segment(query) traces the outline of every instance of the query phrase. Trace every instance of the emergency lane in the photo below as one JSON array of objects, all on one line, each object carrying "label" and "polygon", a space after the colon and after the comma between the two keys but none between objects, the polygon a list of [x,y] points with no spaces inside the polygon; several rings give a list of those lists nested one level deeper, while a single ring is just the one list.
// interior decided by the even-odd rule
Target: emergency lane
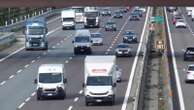
[{"label": "emergency lane", "polygon": [[[1,85],[0,89],[1,97],[0,95],[1,104],[3,105],[0,105],[2,109],[7,110],[11,110],[17,108],[19,104],[23,102],[27,97],[33,95],[32,93],[35,91],[35,86],[33,83],[34,78],[37,73],[37,69],[40,64],[45,63],[54,62],[58,62],[62,63],[66,62],[70,59],[72,59],[68,56],[72,56],[73,52],[73,47],[71,43],[71,38],[74,33],[74,31],[64,31],[60,30],[53,33],[50,35],[55,36],[50,38],[50,43],[54,44],[52,45],[47,52],[40,52],[40,55],[39,55],[35,57],[34,56],[36,51],[29,52],[23,51],[25,50],[20,51],[17,55],[11,57],[23,59],[21,58],[24,58],[20,56],[25,56],[26,58],[30,57],[34,57],[35,58],[34,60],[28,62],[28,65],[24,65],[23,69],[19,70],[17,74],[13,76],[12,74],[10,78],[8,79],[11,79],[5,82],[7,83],[2,82]],[[11,67],[12,65],[14,67],[16,63],[15,62],[13,58],[7,60],[13,60],[13,61],[10,65],[9,73],[12,73],[16,71],[16,70]],[[3,68],[2,71],[8,71],[6,68]],[[103,20],[105,21],[110,18],[107,17]],[[22,63],[25,61],[20,60],[18,62]],[[64,36],[65,35],[69,38],[65,38]],[[17,92],[17,95],[13,94]],[[9,96],[11,98],[6,98]],[[0,75],[3,77],[3,74]]]},{"label": "emergency lane", "polygon": [[190,17],[186,15],[185,8],[181,7],[182,8],[178,7],[180,8],[179,12],[180,11],[187,24],[187,28],[175,28],[175,27],[172,23],[172,13],[171,15],[168,11],[167,13],[168,21],[170,30],[169,37],[170,38],[172,39],[172,44],[174,49],[175,57],[175,64],[172,64],[176,67],[174,71],[177,71],[177,79],[176,79],[180,85],[178,84],[179,87],[176,87],[181,89],[179,91],[178,89],[179,95],[179,99],[183,110],[193,110],[194,106],[193,104],[194,102],[193,93],[194,89],[194,85],[193,84],[185,83],[186,73],[187,75],[186,71],[184,71],[189,64],[193,64],[193,61],[184,61],[184,51],[187,47],[192,46],[193,46],[194,43],[193,28],[194,25]]},{"label": "emergency lane", "polygon": [[[34,110],[32,109],[41,110],[64,109],[73,109],[77,110],[77,109],[81,110],[94,109],[111,109],[116,110],[121,109],[122,103],[123,102],[127,84],[129,75],[132,65],[134,58],[134,56],[130,58],[118,58],[117,61],[118,66],[122,68],[123,72],[122,79],[123,77],[123,82],[122,82],[117,85],[116,100],[116,104],[112,106],[106,105],[97,104],[97,105],[86,107],[83,95],[83,91],[82,86],[84,75],[84,67],[83,69],[85,55],[75,55],[77,56],[73,56],[71,60],[68,60],[68,65],[67,63],[65,67],[68,75],[67,80],[68,78],[67,98],[64,100],[51,100],[37,101],[36,99],[36,95],[31,98],[30,101],[26,102],[24,106],[20,108],[23,110]],[[105,54],[106,51],[107,53],[107,49],[111,44],[114,40],[113,40],[116,35],[117,37],[118,31],[115,33],[108,32],[104,32],[104,29],[100,31],[105,34],[104,35],[105,46],[101,46],[93,48],[94,54]],[[128,29],[132,29],[134,30],[139,34],[138,39],[140,39],[140,37],[142,30],[145,18],[145,15],[138,23],[129,21],[121,32],[121,34],[124,30]],[[120,20],[117,21],[118,27],[120,30],[129,15],[129,13],[125,15],[124,19]],[[138,45],[131,45],[133,48],[135,54]],[[122,37],[120,36],[119,35],[118,40],[118,41],[115,45],[120,42],[122,41]],[[99,53],[94,53],[99,50]],[[114,49],[111,49],[111,51],[114,51]],[[113,54],[113,52],[110,52],[110,54]],[[35,71],[36,73],[37,69],[37,67]]]}]

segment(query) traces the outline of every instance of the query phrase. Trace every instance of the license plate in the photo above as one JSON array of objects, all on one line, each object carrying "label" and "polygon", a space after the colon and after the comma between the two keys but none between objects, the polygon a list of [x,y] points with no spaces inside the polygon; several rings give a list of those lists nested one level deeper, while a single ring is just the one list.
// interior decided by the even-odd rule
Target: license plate
[{"label": "license plate", "polygon": [[38,46],[38,44],[33,44],[33,46]]},{"label": "license plate", "polygon": [[51,96],[54,95],[50,93],[46,95]]},{"label": "license plate", "polygon": [[102,102],[102,100],[101,99],[97,99],[96,102]]}]

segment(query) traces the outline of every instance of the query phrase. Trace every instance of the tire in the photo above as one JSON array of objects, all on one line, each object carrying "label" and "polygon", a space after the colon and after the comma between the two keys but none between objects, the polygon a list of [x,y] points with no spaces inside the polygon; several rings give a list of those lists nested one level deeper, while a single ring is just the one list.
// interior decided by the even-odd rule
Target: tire
[{"label": "tire", "polygon": [[116,29],[115,27],[114,31],[118,30]]},{"label": "tire", "polygon": [[74,54],[77,55],[78,53],[77,49],[74,48]]},{"label": "tire", "polygon": [[184,61],[187,61],[188,60],[185,56],[184,59]]},{"label": "tire", "polygon": [[37,95],[37,100],[42,100],[41,96]]},{"label": "tire", "polygon": [[115,103],[115,96],[113,96],[112,100],[110,102],[111,105],[114,105]]},{"label": "tire", "polygon": [[85,105],[88,106],[89,106],[89,101],[88,103],[87,98],[85,98]]}]

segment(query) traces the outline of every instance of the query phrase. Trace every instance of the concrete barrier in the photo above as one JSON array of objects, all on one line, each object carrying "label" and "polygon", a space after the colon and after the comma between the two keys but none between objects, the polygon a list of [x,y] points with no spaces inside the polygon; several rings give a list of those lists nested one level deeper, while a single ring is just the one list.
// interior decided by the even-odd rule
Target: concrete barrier
[{"label": "concrete barrier", "polygon": [[9,33],[7,33],[2,36],[0,36],[0,50],[1,50],[9,46],[16,41],[16,37],[15,37],[13,32]]}]

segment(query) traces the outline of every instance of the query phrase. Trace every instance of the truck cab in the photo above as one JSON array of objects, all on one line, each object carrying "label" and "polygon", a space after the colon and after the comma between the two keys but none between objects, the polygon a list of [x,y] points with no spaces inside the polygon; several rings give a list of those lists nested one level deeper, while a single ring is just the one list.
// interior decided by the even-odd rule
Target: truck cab
[{"label": "truck cab", "polygon": [[76,23],[75,24],[75,19],[76,15],[75,14],[75,10],[69,9],[65,10],[62,10],[61,14],[62,24],[62,28],[63,30],[68,29],[75,29]]},{"label": "truck cab", "polygon": [[85,69],[84,73],[85,75],[83,87],[84,87],[85,103],[87,107],[90,104],[88,103],[93,103],[98,102],[96,103],[105,102],[110,102],[111,105],[113,105],[115,101],[116,84],[117,80],[116,71],[116,64],[115,66],[116,57],[114,56],[86,56],[85,61],[84,67]]},{"label": "truck cab", "polygon": [[92,52],[92,47],[91,49],[92,44],[91,35],[90,31],[86,29],[79,29],[81,30],[76,30],[75,36],[72,42],[74,46],[74,54],[77,54],[85,52],[89,54],[93,53]]},{"label": "truck cab", "polygon": [[64,69],[64,65],[62,64],[41,64],[38,70],[37,78],[35,80],[35,84],[37,84],[36,93],[37,91],[37,100],[40,100],[44,98],[51,97],[55,97],[64,99],[66,96],[66,87],[67,81],[66,74]]},{"label": "truck cab", "polygon": [[44,18],[40,19],[42,18],[39,18],[35,19],[31,19],[26,22],[25,28],[23,32],[25,36],[25,48],[26,50],[35,49],[43,49],[47,50],[48,48],[47,32],[48,31],[45,19]]},{"label": "truck cab", "polygon": [[100,14],[98,10],[94,7],[85,7],[84,12],[84,27],[86,28],[91,27],[95,27],[99,28],[100,26],[100,20],[99,16]]}]

